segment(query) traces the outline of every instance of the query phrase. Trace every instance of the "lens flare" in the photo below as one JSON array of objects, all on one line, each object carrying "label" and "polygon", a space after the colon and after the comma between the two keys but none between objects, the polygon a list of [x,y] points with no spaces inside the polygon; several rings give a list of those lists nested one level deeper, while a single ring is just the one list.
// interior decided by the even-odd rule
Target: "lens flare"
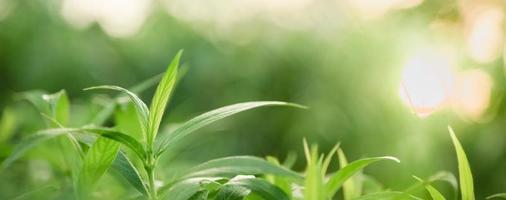
[{"label": "lens flare", "polygon": [[407,61],[402,76],[401,86],[399,91],[401,98],[406,105],[410,106],[417,115],[421,117],[426,117],[444,105],[448,100],[454,76],[453,64],[451,59],[443,54],[437,54],[433,52],[418,54]]},{"label": "lens flare", "polygon": [[493,81],[490,75],[478,69],[472,69],[474,70],[469,70],[459,73],[456,79],[452,92],[452,98],[451,100],[452,106],[456,112],[462,115],[466,118],[474,120],[478,120],[484,112],[489,106],[492,88],[493,86]]}]

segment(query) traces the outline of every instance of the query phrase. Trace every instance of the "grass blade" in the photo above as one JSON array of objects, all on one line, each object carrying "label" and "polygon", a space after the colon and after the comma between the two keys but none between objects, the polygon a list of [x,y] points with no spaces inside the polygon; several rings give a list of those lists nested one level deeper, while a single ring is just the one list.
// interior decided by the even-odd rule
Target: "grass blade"
[{"label": "grass blade", "polygon": [[422,199],[402,192],[392,191],[387,191],[385,192],[381,192],[370,194],[364,195],[353,200],[392,200],[397,199],[401,196],[403,200],[422,200]]},{"label": "grass blade", "polygon": [[147,130],[146,125],[148,122],[149,111],[145,103],[136,95],[128,90],[118,86],[104,85],[100,86],[98,86],[86,88],[83,90],[90,90],[103,89],[114,90],[123,92],[128,95],[131,100],[134,104],[136,109],[139,122],[141,126],[141,130],[142,130],[144,135],[148,134],[147,133]]},{"label": "grass blade", "polygon": [[[343,196],[344,200],[350,200],[359,197],[361,194],[361,184],[357,182],[356,176],[352,176],[347,180],[343,183]],[[338,155],[340,167],[341,169],[345,168],[348,164],[347,158],[346,157],[342,149],[338,149]]]},{"label": "grass blade", "polygon": [[415,176],[413,177],[425,186],[426,190],[428,191],[432,198],[432,200],[446,200],[446,198],[435,188],[429,183],[431,182],[425,181]]},{"label": "grass blade", "polygon": [[[318,149],[316,145],[312,145],[310,150],[305,138],[303,142],[304,144],[304,150],[306,158],[307,164],[305,175],[304,190],[304,199],[319,200],[323,200],[327,199],[325,195],[326,195],[323,179],[322,168],[322,162],[320,162],[322,159],[317,160],[318,153],[317,150]],[[319,157],[322,158],[324,157]]]},{"label": "grass blade", "polygon": [[459,179],[460,184],[461,196],[462,200],[474,200],[475,198],[474,193],[474,189],[472,173],[469,165],[467,157],[464,150],[456,136],[453,130],[449,125],[448,129],[454,145],[457,156],[458,161]]},{"label": "grass blade", "polygon": [[500,194],[495,194],[487,197],[486,199],[501,198],[506,199],[506,193],[498,193]]},{"label": "grass blade", "polygon": [[393,161],[400,162],[397,158],[388,156],[383,157],[367,158],[352,162],[345,167],[341,169],[336,173],[330,177],[329,181],[327,183],[327,189],[328,195],[329,197],[333,197],[338,190],[346,180],[369,165],[379,161],[389,160]]},{"label": "grass blade", "polygon": [[196,117],[186,122],[170,134],[165,135],[158,141],[160,141],[157,146],[157,155],[161,154],[170,146],[178,142],[183,138],[187,136],[193,132],[212,123],[232,115],[248,110],[259,107],[268,106],[290,106],[294,107],[305,108],[303,106],[296,104],[289,103],[276,101],[258,101],[256,102],[248,102],[235,104],[223,107],[207,112]]},{"label": "grass blade", "polygon": [[151,102],[150,109],[151,113],[149,114],[148,125],[148,133],[147,138],[148,144],[152,144],[152,143],[156,137],[159,127],[162,118],[167,104],[170,96],[172,92],[175,87],[175,85],[177,78],[177,71],[179,64],[180,58],[182,54],[182,50],[180,50],[173,59],[159,84],[153,97]]}]

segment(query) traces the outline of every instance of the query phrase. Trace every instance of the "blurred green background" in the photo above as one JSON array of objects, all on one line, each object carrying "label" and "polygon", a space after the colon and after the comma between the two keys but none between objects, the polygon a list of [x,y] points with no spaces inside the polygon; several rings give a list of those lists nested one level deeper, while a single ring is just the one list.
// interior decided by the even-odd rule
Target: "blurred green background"
[{"label": "blurred green background", "polygon": [[[457,163],[446,125],[452,125],[466,149],[474,175],[477,199],[506,190],[506,109],[504,100],[505,78],[503,58],[505,1],[373,0],[247,0],[243,1],[223,0],[210,1],[200,0],[0,0],[0,107],[4,116],[13,116],[11,121],[4,119],[1,135],[9,131],[15,134],[9,141],[2,141],[1,159],[5,158],[19,138],[45,127],[38,113],[26,103],[15,97],[20,92],[36,89],[54,92],[65,88],[73,102],[71,118],[74,125],[80,124],[94,93],[81,90],[93,85],[110,84],[128,87],[161,73],[179,49],[184,49],[183,64],[188,71],[179,84],[168,110],[164,125],[181,122],[208,110],[233,103],[256,100],[282,100],[308,105],[309,110],[296,110],[284,108],[266,108],[245,113],[207,128],[181,148],[180,153],[164,160],[165,169],[175,169],[218,157],[233,155],[277,156],[283,159],[291,150],[300,155],[295,168],[303,171],[302,141],[304,137],[326,152],[339,141],[351,160],[369,156],[391,155],[400,158],[401,164],[382,163],[365,170],[389,188],[400,190],[415,182],[411,175],[426,177],[441,170],[456,172]],[[33,161],[22,160],[0,176],[0,199],[12,197],[58,178],[42,156],[33,156]],[[153,87],[139,94],[148,102],[154,91]],[[160,171],[161,176],[170,176],[170,172]]]}]

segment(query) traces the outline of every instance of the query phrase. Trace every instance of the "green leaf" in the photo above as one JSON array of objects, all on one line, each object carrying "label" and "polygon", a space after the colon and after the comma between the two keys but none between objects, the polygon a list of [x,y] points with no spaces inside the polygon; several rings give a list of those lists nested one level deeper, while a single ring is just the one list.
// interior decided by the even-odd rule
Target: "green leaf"
[{"label": "green leaf", "polygon": [[255,178],[254,176],[236,176],[224,185],[234,185],[249,189],[251,192],[256,194],[266,200],[288,200],[289,198],[285,192],[279,188],[272,184],[264,180],[259,178]]},{"label": "green leaf", "polygon": [[185,137],[197,130],[203,127],[219,120],[238,113],[251,109],[259,107],[268,106],[289,106],[301,108],[305,108],[303,106],[296,104],[274,101],[260,101],[256,102],[248,102],[235,104],[223,107],[207,112],[196,117],[186,122],[175,130],[175,131],[160,138],[159,142],[157,146],[157,155],[161,154],[169,147],[175,144]]},{"label": "green leaf", "polygon": [[175,85],[177,78],[177,71],[179,64],[180,58],[182,54],[182,50],[180,50],[173,59],[159,84],[153,97],[150,105],[150,109],[151,113],[149,115],[148,124],[149,122],[148,129],[148,133],[147,138],[148,144],[152,144],[152,143],[156,137],[159,127],[162,118],[167,104],[170,96],[172,92],[175,87]]},{"label": "green leaf", "polygon": [[[350,200],[359,197],[361,194],[361,185],[356,176],[353,176],[344,182],[343,187],[343,196],[344,200]],[[347,158],[346,157],[342,149],[338,149],[338,155],[340,166],[341,169],[345,168],[348,164]]]},{"label": "green leaf", "polygon": [[96,141],[91,147],[87,153],[82,166],[79,172],[78,180],[77,184],[80,197],[86,197],[93,189],[97,182],[111,166],[117,155],[120,148],[120,143],[110,139],[103,137],[99,137]]},{"label": "green leaf", "polygon": [[80,129],[75,129],[71,132],[79,132],[84,131],[94,133],[107,138],[114,140],[123,144],[129,148],[134,151],[139,158],[144,159],[145,157],[145,152],[144,148],[140,142],[139,142],[134,138],[126,134],[112,129],[104,128],[84,128]]},{"label": "green leaf", "polygon": [[498,193],[500,194],[495,194],[487,197],[486,199],[501,198],[506,199],[506,193]]},{"label": "green leaf", "polygon": [[18,145],[17,144],[10,156],[6,158],[2,164],[2,169],[6,168],[11,164],[18,159],[27,151],[41,143],[50,139],[63,135],[70,132],[71,129],[62,128],[58,129],[50,129],[39,131],[36,133],[27,137],[20,141]]},{"label": "green leaf", "polygon": [[20,93],[16,95],[19,99],[25,99],[35,107],[40,113],[44,113],[48,115],[50,115],[50,110],[49,106],[46,101],[41,97],[47,93],[45,91],[37,90],[31,90],[33,91],[28,91]]},{"label": "green leaf", "polygon": [[51,186],[47,186],[31,191],[27,192],[16,197],[11,200],[23,200],[42,199],[46,199],[44,198],[52,199],[56,196],[56,192],[60,191],[58,187],[57,186],[49,185]]},{"label": "green leaf", "polygon": [[430,182],[425,181],[415,176],[413,177],[425,185],[426,190],[428,191],[431,196],[433,200],[446,200],[446,198],[435,188],[430,184]]},{"label": "green leaf", "polygon": [[200,191],[190,197],[188,200],[208,200],[208,198],[209,192],[207,191]]},{"label": "green leaf", "polygon": [[329,181],[327,183],[327,189],[328,195],[329,197],[333,197],[334,195],[346,180],[369,165],[379,161],[389,160],[393,161],[400,162],[397,158],[388,156],[383,157],[367,158],[356,161],[355,161],[349,164],[330,177]]},{"label": "green leaf", "polygon": [[148,192],[145,184],[141,176],[138,171],[122,151],[119,151],[116,158],[113,163],[112,167],[116,170],[137,190],[142,194],[147,196]]},{"label": "green leaf", "polygon": [[381,192],[364,195],[353,200],[392,200],[397,199],[401,196],[403,200],[412,200],[410,199],[416,200],[420,200],[422,199],[402,192],[391,191],[387,191],[385,192]]},{"label": "green leaf", "polygon": [[[50,113],[46,113],[50,116],[56,120],[59,124],[64,125],[64,126],[68,124],[70,107],[68,97],[65,91],[63,90],[53,94],[45,95],[42,96],[43,99],[48,102]],[[58,127],[57,125],[54,125],[53,128]]]},{"label": "green leaf", "polygon": [[[37,111],[41,113],[51,117],[60,124],[65,125],[68,123],[69,117],[69,101],[67,96],[65,90],[61,90],[55,93],[51,94],[47,94],[43,91],[35,90],[34,91],[22,92],[19,96],[24,99],[28,100],[37,110]],[[46,121],[50,127],[55,128],[59,126],[50,121]]]},{"label": "green leaf", "polygon": [[183,177],[184,179],[188,178],[199,177],[233,177],[237,175],[254,175],[269,174],[288,177],[297,180],[302,180],[302,177],[297,173],[285,168],[268,162],[262,159],[256,157],[248,156],[235,156],[231,157],[221,158],[209,161],[208,161],[193,168],[188,171]]},{"label": "green leaf", "polygon": [[13,133],[17,123],[15,113],[11,108],[7,107],[3,110],[2,117],[0,120],[0,144],[2,144],[10,139]]},{"label": "green leaf", "polygon": [[136,112],[134,104],[129,102],[129,103],[121,105],[118,106],[116,112],[114,112],[115,129],[116,129],[133,137],[137,140],[142,142],[145,138],[142,134],[141,125],[139,124],[139,120],[137,120]]},{"label": "green leaf", "polygon": [[475,198],[474,193],[474,189],[472,173],[469,165],[467,157],[463,148],[457,138],[453,130],[449,125],[448,129],[454,145],[457,156],[458,162],[459,175],[460,185],[461,196],[462,200],[474,200]]},{"label": "green leaf", "polygon": [[304,146],[304,150],[306,158],[307,164],[305,175],[304,190],[304,199],[319,200],[323,200],[327,199],[325,195],[326,194],[323,180],[322,167],[322,161],[316,159],[318,155],[317,149],[318,149],[316,145],[312,145],[310,150],[305,138],[303,141]]},{"label": "green leaf", "polygon": [[198,178],[191,178],[180,181],[169,187],[163,188],[165,189],[159,189],[162,194],[160,199],[175,200],[186,200],[193,196],[204,189],[204,184],[207,182],[214,182],[219,180],[223,178],[209,177],[200,177]]},{"label": "green leaf", "polygon": [[219,190],[216,196],[215,200],[242,200],[247,196],[250,194],[251,190],[248,189],[244,187],[233,185],[225,185]]},{"label": "green leaf", "polygon": [[146,124],[148,124],[148,121],[149,111],[145,103],[136,95],[128,90],[118,86],[104,85],[102,86],[98,86],[86,88],[83,90],[85,90],[106,89],[119,91],[123,92],[128,95],[131,100],[134,104],[135,106],[138,119],[141,126],[141,131],[142,129],[144,136],[145,134],[146,136],[147,132]]},{"label": "green leaf", "polygon": [[[283,177],[272,175],[266,175],[265,178],[267,180],[271,183],[278,187],[284,191],[290,200],[292,197],[292,185],[291,181],[286,178],[287,177]],[[282,166],[281,165],[276,157],[267,156],[266,159],[269,162],[275,165],[280,166]],[[288,159],[290,157],[289,155]]]}]

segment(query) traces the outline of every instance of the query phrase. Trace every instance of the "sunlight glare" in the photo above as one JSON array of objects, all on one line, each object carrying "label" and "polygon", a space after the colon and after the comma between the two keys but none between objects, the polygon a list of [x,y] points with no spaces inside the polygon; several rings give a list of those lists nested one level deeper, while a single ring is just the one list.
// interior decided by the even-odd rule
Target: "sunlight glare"
[{"label": "sunlight glare", "polygon": [[471,57],[478,62],[485,63],[493,61],[500,56],[502,48],[502,43],[504,39],[503,32],[504,14],[499,8],[493,7],[488,7],[474,11],[469,18],[469,21],[467,25],[467,48]]},{"label": "sunlight glare", "polygon": [[464,117],[469,118],[473,120],[478,120],[481,115],[488,107],[490,102],[491,92],[493,85],[493,81],[490,75],[478,69],[473,69],[462,72],[457,75],[452,93],[452,106],[457,113],[464,115]]},{"label": "sunlight glare", "polygon": [[453,63],[451,59],[443,54],[438,54],[434,52],[427,52],[425,53],[419,54],[409,59],[404,68],[401,85],[399,92],[401,98],[406,105],[410,106],[417,115],[421,117],[426,117],[446,103],[448,99],[453,79],[454,79]]}]

